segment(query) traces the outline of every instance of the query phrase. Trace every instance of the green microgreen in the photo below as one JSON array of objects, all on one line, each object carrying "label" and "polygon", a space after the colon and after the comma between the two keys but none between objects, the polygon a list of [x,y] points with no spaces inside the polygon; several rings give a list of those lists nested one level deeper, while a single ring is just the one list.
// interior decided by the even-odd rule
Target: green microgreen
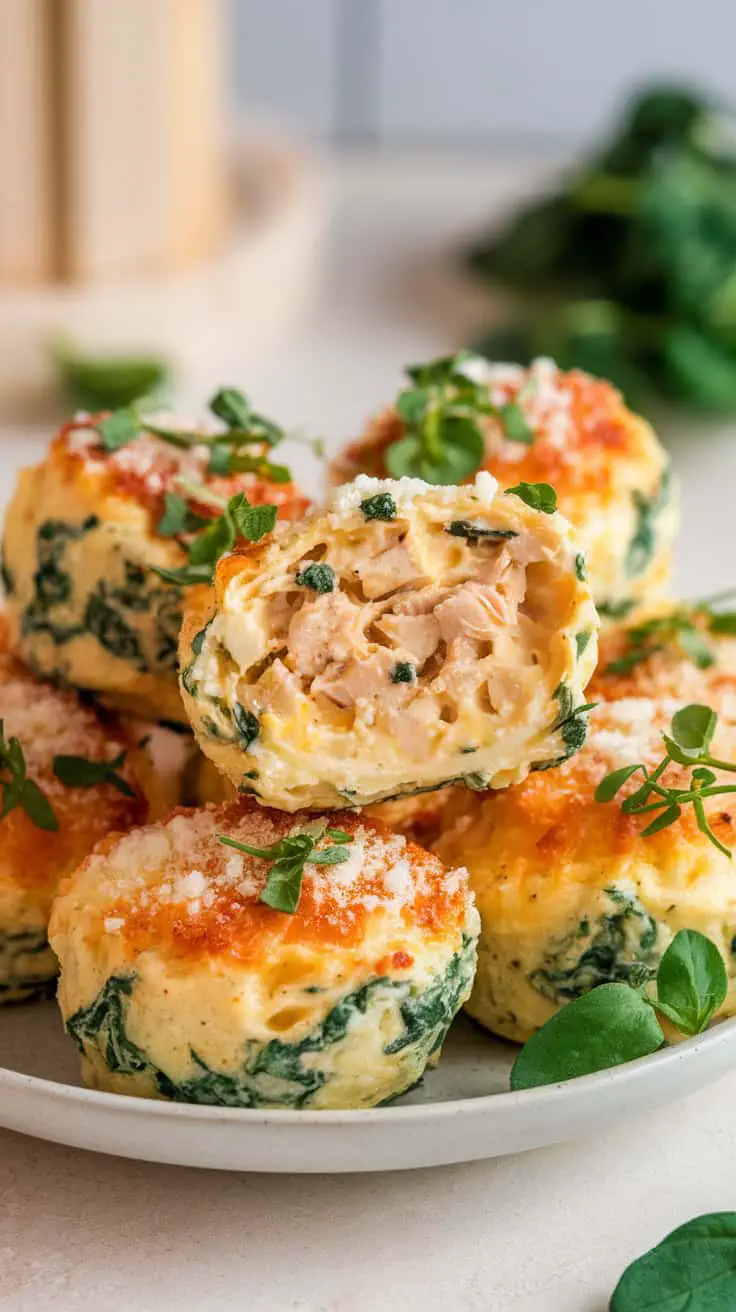
[{"label": "green microgreen", "polygon": [[[352,836],[343,831],[324,829],[316,834],[303,832],[290,835],[267,847],[261,848],[249,845],[222,834],[218,834],[219,842],[240,852],[271,862],[267,878],[259,900],[274,909],[293,915],[298,908],[305,865],[335,865],[347,861],[350,855],[345,844],[352,841]],[[327,846],[320,847],[316,845],[326,838],[331,840]]]},{"label": "green microgreen", "polygon": [[688,1037],[702,1032],[726,999],[728,980],[723,958],[715,944],[695,930],[679,930],[659,961],[654,994],[628,983],[604,983],[570,1002],[541,1027],[523,1047],[512,1069],[511,1086],[514,1091],[567,1080],[649,1055],[665,1045],[665,1036],[655,1013],[665,1014],[675,1027]]},{"label": "green microgreen", "polygon": [[17,807],[21,808],[37,828],[52,832],[58,830],[59,822],[48,799],[37,783],[27,776],[26,762],[23,749],[17,737],[12,736],[6,740],[3,723],[0,719],[0,796],[2,800],[0,807],[0,819],[4,818]]},{"label": "green microgreen", "polygon": [[127,756],[127,751],[122,751],[109,762],[91,760],[79,755],[68,755],[62,754],[54,756],[52,764],[53,773],[60,782],[68,787],[88,788],[108,784],[125,796],[134,799],[137,795],[135,790],[119,772]]},{"label": "green microgreen", "polygon": [[335,586],[335,572],[328,564],[320,562],[310,562],[296,573],[295,581],[298,585],[307,587],[318,593],[325,594],[332,592]]},{"label": "green microgreen", "polygon": [[507,495],[517,495],[528,507],[546,514],[554,513],[557,508],[557,498],[556,491],[547,483],[532,483],[522,482],[505,490]]},{"label": "green microgreen", "polygon": [[[714,770],[736,773],[736,764],[714,758],[709,750],[717,724],[717,715],[709,706],[690,704],[679,709],[672,718],[670,733],[662,735],[666,751],[665,756],[651,772],[644,764],[634,764],[612,771],[601,780],[595,792],[595,800],[604,803],[614,800],[621,787],[638,772],[642,775],[642,782],[638,788],[624,799],[621,809],[627,814],[652,816],[649,822],[641,832],[643,837],[654,835],[677,821],[681,817],[683,806],[692,805],[698,828],[720,852],[731,858],[731,851],[714,834],[707,817],[704,804],[706,799],[736,793],[736,785],[727,785],[719,781]],[[661,777],[672,761],[692,771],[689,783],[686,787],[665,786]]]},{"label": "green microgreen", "polygon": [[403,435],[386,450],[386,468],[393,477],[417,476],[432,484],[458,484],[480,469],[486,452],[482,422],[485,417],[495,417],[509,440],[529,444],[534,438],[518,400],[497,407],[491,401],[488,381],[482,381],[487,371],[487,361],[471,351],[463,350],[455,354],[405,369],[411,384],[399,394],[396,404],[397,413],[403,424]]},{"label": "green microgreen", "polygon": [[736,634],[736,611],[720,610],[719,603],[733,595],[733,589],[678,607],[666,614],[654,617],[626,630],[626,647],[621,656],[611,661],[605,668],[604,673],[627,674],[638,665],[662,650],[675,648],[701,670],[711,668],[716,662],[716,656],[703,631],[722,636]]},{"label": "green microgreen", "polygon": [[209,520],[195,513],[186,499],[175,493],[167,492],[165,496],[164,511],[156,527],[156,531],[160,536],[169,537],[176,537],[188,535],[199,530],[208,524]]},{"label": "green microgreen", "polygon": [[205,504],[216,504],[223,512],[195,536],[189,546],[187,563],[180,568],[168,569],[153,567],[156,573],[166,581],[181,586],[211,581],[215,565],[221,556],[232,550],[240,538],[254,543],[273,530],[277,514],[277,507],[273,505],[251,506],[245,494],[237,493],[227,501],[194,484],[185,484],[197,500]]}]

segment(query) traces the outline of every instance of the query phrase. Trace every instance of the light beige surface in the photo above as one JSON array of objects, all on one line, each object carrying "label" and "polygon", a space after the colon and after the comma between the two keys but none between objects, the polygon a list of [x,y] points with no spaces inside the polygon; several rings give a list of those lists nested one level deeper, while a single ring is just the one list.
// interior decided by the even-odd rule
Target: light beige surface
[{"label": "light beige surface", "polygon": [[[391,1176],[327,1178],[225,1176],[102,1158],[0,1133],[0,1307],[3,1312],[86,1312],[90,1306],[129,1312],[132,1299],[145,1312],[191,1309],[228,1312],[247,1296],[250,1312],[404,1312],[409,1305],[426,1312],[603,1312],[622,1267],[673,1227],[697,1213],[733,1207],[736,1154],[732,1127],[736,1074],[705,1092],[658,1113],[620,1124],[597,1139],[498,1161]],[[437,257],[452,239],[540,176],[527,166],[468,159],[439,160],[426,156],[349,162],[337,171],[338,210],[327,285],[305,336],[266,356],[245,358],[235,340],[230,358],[202,363],[183,401],[196,402],[211,384],[230,378],[249,386],[260,408],[336,441],[358,431],[366,414],[397,385],[400,365],[459,344],[469,324],[479,324],[477,297],[454,294],[437,270]],[[684,428],[669,444],[683,482],[683,532],[677,548],[678,586],[691,596],[732,583],[734,532],[731,503],[736,467],[736,433],[727,427],[694,436]],[[0,458],[0,496],[8,489],[8,468],[23,461],[25,449],[6,432]]]}]

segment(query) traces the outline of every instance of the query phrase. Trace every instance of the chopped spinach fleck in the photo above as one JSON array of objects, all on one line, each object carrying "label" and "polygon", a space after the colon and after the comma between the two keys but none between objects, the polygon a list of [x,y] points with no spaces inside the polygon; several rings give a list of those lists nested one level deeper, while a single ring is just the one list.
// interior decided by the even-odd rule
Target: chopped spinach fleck
[{"label": "chopped spinach fleck", "polygon": [[473,523],[467,520],[455,520],[448,525],[445,531],[452,536],[466,539],[470,546],[476,546],[481,540],[489,542],[497,542],[510,539],[519,536],[516,531],[490,528],[486,526]]},{"label": "chopped spinach fleck", "polygon": [[335,574],[332,568],[326,563],[312,562],[296,573],[295,580],[298,585],[307,587],[318,593],[325,594],[332,592],[335,586]]},{"label": "chopped spinach fleck", "polygon": [[[658,925],[635,896],[611,885],[604,891],[611,907],[596,918],[586,917],[569,933],[551,942],[540,966],[529,974],[530,983],[537,991],[554,1002],[575,998],[600,984],[620,982],[639,987],[655,976],[661,951]],[[585,944],[582,953],[580,949],[581,942]]]},{"label": "chopped spinach fleck", "polygon": [[394,666],[391,673],[391,680],[393,684],[402,683],[413,684],[417,682],[417,672],[415,666],[409,662],[397,662]]},{"label": "chopped spinach fleck", "polygon": [[638,491],[632,493],[636,516],[635,528],[627,549],[625,564],[627,577],[635,577],[643,573],[649,565],[656,551],[659,518],[662,511],[668,504],[670,479],[667,468],[663,473],[659,487],[650,499]]},{"label": "chopped spinach fleck", "polygon": [[583,581],[587,578],[585,557],[583,553],[577,553],[575,560],[575,568],[576,576],[579,581]]},{"label": "chopped spinach fleck", "polygon": [[45,927],[34,930],[25,930],[13,932],[0,931],[0,1002],[24,1000],[36,997],[50,996],[55,990],[57,963],[48,943]]},{"label": "chopped spinach fleck", "polygon": [[360,507],[366,519],[372,520],[391,521],[396,518],[397,510],[396,502],[390,493],[382,492],[365,499],[360,503]]},{"label": "chopped spinach fleck", "polygon": [[576,649],[576,653],[578,660],[583,655],[589,644],[592,635],[590,631],[582,631],[575,635]]}]

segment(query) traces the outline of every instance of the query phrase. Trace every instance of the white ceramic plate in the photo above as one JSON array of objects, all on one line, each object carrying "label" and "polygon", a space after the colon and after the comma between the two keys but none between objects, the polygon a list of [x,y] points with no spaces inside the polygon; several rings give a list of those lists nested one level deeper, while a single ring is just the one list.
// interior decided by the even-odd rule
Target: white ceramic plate
[{"label": "white ceramic plate", "polygon": [[628,1065],[565,1084],[515,1094],[508,1092],[508,1074],[516,1048],[492,1039],[463,1019],[453,1027],[438,1069],[428,1075],[422,1087],[392,1106],[368,1111],[329,1112],[245,1110],[156,1102],[86,1090],[80,1086],[76,1050],[62,1031],[54,1002],[0,1008],[0,1126],[53,1141],[124,1157],[207,1168],[296,1173],[370,1171],[424,1167],[508,1154],[581,1136],[610,1123],[615,1116],[651,1109],[694,1091],[736,1066],[736,1020],[723,1022],[703,1036]]}]

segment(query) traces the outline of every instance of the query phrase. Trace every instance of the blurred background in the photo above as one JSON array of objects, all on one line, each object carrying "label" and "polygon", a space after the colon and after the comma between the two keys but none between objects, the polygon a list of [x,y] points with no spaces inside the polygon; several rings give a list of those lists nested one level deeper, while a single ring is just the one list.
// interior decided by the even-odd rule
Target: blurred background
[{"label": "blurred background", "polygon": [[395,394],[404,363],[478,344],[496,357],[526,359],[542,353],[615,379],[632,403],[654,417],[673,446],[689,444],[693,428],[710,434],[712,453],[733,449],[730,415],[736,412],[736,123],[733,119],[736,7],[724,0],[621,0],[500,3],[486,0],[125,0],[0,0],[0,437],[37,439],[71,405],[119,404],[140,391],[160,393],[199,413],[213,388],[225,382],[243,387],[266,412],[335,446]]}]

